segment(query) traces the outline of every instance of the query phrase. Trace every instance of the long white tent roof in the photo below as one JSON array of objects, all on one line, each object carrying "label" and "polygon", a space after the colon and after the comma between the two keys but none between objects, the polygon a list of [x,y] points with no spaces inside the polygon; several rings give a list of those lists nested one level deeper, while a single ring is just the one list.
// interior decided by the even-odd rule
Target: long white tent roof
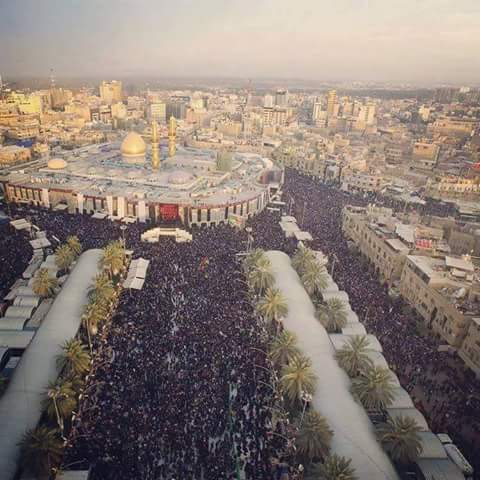
[{"label": "long white tent roof", "polygon": [[271,261],[277,285],[288,302],[289,311],[283,325],[298,336],[300,348],[312,361],[314,371],[318,378],[317,389],[313,399],[313,405],[327,420],[334,433],[331,452],[351,458],[359,480],[392,480],[398,478],[396,472],[387,456],[377,442],[372,424],[362,406],[355,402],[350,392],[350,380],[343,370],[339,367],[334,357],[334,348],[326,331],[314,315],[314,307],[291,264],[289,257],[283,252],[271,251],[266,254]]},{"label": "long white tent roof", "polygon": [[2,480],[12,480],[16,472],[19,452],[18,443],[25,431],[36,426],[41,414],[41,401],[49,381],[57,379],[56,355],[61,352],[61,343],[77,334],[84,306],[87,302],[87,291],[93,282],[98,269],[98,264],[101,254],[101,250],[89,250],[81,255],[75,267],[54,302],[48,314],[18,364],[5,393],[0,399],[0,470]]}]

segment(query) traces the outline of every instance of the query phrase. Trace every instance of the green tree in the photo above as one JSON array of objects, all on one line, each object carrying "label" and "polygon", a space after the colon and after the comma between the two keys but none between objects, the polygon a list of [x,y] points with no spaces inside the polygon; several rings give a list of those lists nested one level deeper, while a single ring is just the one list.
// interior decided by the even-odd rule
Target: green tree
[{"label": "green tree", "polygon": [[315,261],[310,263],[304,268],[300,277],[303,285],[309,296],[319,295],[328,285],[328,280],[327,273],[324,267]]},{"label": "green tree", "polygon": [[255,265],[251,268],[248,277],[248,282],[250,287],[255,290],[259,292],[260,295],[274,284],[275,280],[271,270],[271,265],[269,259],[259,259]]},{"label": "green tree", "polygon": [[55,263],[60,270],[67,271],[69,270],[72,264],[75,259],[75,255],[71,248],[66,244],[58,246],[55,252]]},{"label": "green tree", "polygon": [[324,305],[318,306],[317,315],[322,324],[329,333],[339,332],[347,323],[347,311],[345,303],[340,299],[335,297],[326,301]]},{"label": "green tree", "polygon": [[288,306],[285,299],[279,290],[274,288],[268,288],[265,293],[265,294],[258,302],[257,307],[258,311],[266,320],[271,321],[275,321],[282,317],[286,316],[288,312]]},{"label": "green tree", "polygon": [[292,265],[299,275],[301,276],[306,269],[308,265],[316,262],[316,256],[314,251],[308,247],[300,246],[296,251],[292,259]]},{"label": "green tree", "polygon": [[405,465],[411,464],[416,462],[423,449],[419,433],[421,429],[415,419],[411,417],[401,415],[393,419],[389,419],[387,423],[380,425],[378,430],[379,438],[383,447],[394,462]]},{"label": "green tree", "polygon": [[121,241],[113,241],[106,246],[103,250],[102,256],[100,261],[101,267],[109,273],[110,277],[117,275],[123,270],[125,263],[125,252],[124,247]]},{"label": "green tree", "polygon": [[281,372],[280,385],[281,389],[291,406],[297,407],[302,404],[302,392],[313,394],[316,386],[317,377],[313,371],[311,360],[307,357],[300,355],[292,358],[289,364],[284,366]]},{"label": "green tree", "polygon": [[48,428],[44,426],[39,426],[26,432],[19,443],[20,449],[20,461],[22,466],[40,480],[48,480],[52,472],[52,468],[59,464],[61,460],[63,451],[63,443],[59,437],[57,431]]},{"label": "green tree", "polygon": [[269,260],[265,253],[262,249],[257,248],[252,250],[244,257],[243,264],[247,272],[257,265],[259,261],[265,261],[269,262]]},{"label": "green tree", "polygon": [[351,460],[336,454],[326,456],[324,463],[318,463],[309,468],[308,474],[305,480],[357,480],[358,478],[355,473],[355,469],[351,465]]},{"label": "green tree", "polygon": [[336,358],[339,364],[346,372],[352,378],[357,376],[367,369],[373,367],[373,363],[368,354],[373,351],[370,347],[368,337],[365,335],[356,335],[349,339],[336,353]]},{"label": "green tree", "polygon": [[88,293],[89,298],[92,303],[98,302],[103,303],[109,303],[112,299],[115,294],[115,289],[113,284],[108,275],[104,273],[101,273],[96,276],[94,285],[90,289]]},{"label": "green tree", "polygon": [[331,443],[333,436],[333,432],[330,428],[325,418],[316,411],[312,409],[307,411],[297,434],[295,444],[297,449],[297,453],[304,462],[309,463],[313,461],[325,458],[329,455]]},{"label": "green tree", "polygon": [[49,270],[45,268],[40,268],[34,278],[32,289],[36,295],[38,295],[43,298],[51,297],[54,293],[55,289],[58,285],[58,282],[56,278],[50,276]]},{"label": "green tree", "polygon": [[394,392],[395,385],[391,371],[387,368],[374,366],[363,371],[361,375],[352,380],[352,390],[354,394],[360,401],[367,410],[382,410],[391,404],[394,398]]},{"label": "green tree", "polygon": [[79,256],[82,250],[82,246],[77,236],[68,236],[66,240],[66,242],[69,247],[72,251],[74,253],[75,257]]},{"label": "green tree", "polygon": [[83,344],[79,340],[72,338],[72,339],[65,341],[62,347],[62,353],[57,356],[57,367],[61,370],[66,369],[68,375],[83,375],[87,373],[90,367],[90,355]]},{"label": "green tree", "polygon": [[297,344],[297,337],[292,331],[284,330],[275,337],[271,344],[269,355],[273,363],[278,367],[288,364],[295,357],[300,356],[300,350]]},{"label": "green tree", "polygon": [[64,424],[64,420],[70,417],[77,404],[76,397],[76,393],[74,389],[73,384],[70,380],[63,380],[61,379],[56,382],[50,382],[46,392],[46,397],[43,401],[43,407],[46,411],[49,418],[56,421],[63,435]]}]

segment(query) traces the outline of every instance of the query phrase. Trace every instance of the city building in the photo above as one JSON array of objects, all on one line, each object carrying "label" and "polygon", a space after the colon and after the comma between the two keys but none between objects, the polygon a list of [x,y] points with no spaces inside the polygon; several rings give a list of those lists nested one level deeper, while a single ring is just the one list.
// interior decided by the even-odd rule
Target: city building
[{"label": "city building", "polygon": [[331,117],[335,116],[335,111],[337,103],[337,95],[336,90],[331,90],[328,92],[327,99],[327,117]]},{"label": "city building", "polygon": [[103,103],[110,105],[114,103],[122,102],[122,81],[113,80],[109,82],[107,81],[102,81],[99,88],[100,93],[100,97]]}]

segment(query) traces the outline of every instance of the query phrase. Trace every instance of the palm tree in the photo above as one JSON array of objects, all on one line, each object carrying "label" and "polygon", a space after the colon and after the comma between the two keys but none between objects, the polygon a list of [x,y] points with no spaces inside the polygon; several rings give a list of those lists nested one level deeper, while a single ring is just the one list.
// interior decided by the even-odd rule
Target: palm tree
[{"label": "palm tree", "polygon": [[264,250],[258,248],[249,252],[245,257],[243,263],[246,271],[248,272],[254,267],[258,264],[259,261],[263,261],[267,260],[268,262],[268,259],[265,254]]},{"label": "palm tree", "polygon": [[303,393],[314,394],[317,378],[312,369],[312,364],[310,359],[302,355],[297,356],[292,358],[289,364],[284,366],[281,373],[280,384],[282,391],[292,406],[297,406],[301,403]]},{"label": "palm tree", "polygon": [[261,295],[265,290],[273,285],[275,281],[275,279],[272,273],[270,261],[267,258],[258,260],[256,264],[251,268],[248,277],[248,281],[249,285]]},{"label": "palm tree", "polygon": [[60,270],[67,271],[71,266],[75,258],[75,254],[68,244],[63,244],[58,247],[55,252],[55,263]]},{"label": "palm tree", "polygon": [[324,458],[329,455],[331,442],[334,432],[330,429],[326,419],[315,410],[309,410],[305,415],[302,425],[297,434],[295,443],[299,456],[308,463],[318,459]]},{"label": "palm tree", "polygon": [[394,396],[393,392],[395,385],[391,371],[387,368],[374,366],[363,371],[361,375],[353,380],[352,387],[353,392],[367,410],[379,410],[383,409],[392,403]]},{"label": "palm tree", "polygon": [[40,297],[45,298],[49,297],[53,295],[58,284],[57,279],[50,276],[49,270],[45,268],[38,269],[38,271],[34,279],[32,288],[35,294],[39,295]]},{"label": "palm tree", "polygon": [[303,270],[301,276],[301,280],[305,289],[310,296],[318,295],[323,290],[327,287],[327,273],[324,267],[315,261],[308,264]]},{"label": "palm tree", "polygon": [[326,456],[324,463],[318,463],[313,465],[309,470],[306,480],[357,480],[358,478],[355,474],[355,469],[351,465],[351,460],[336,454]]},{"label": "palm tree", "polygon": [[68,236],[66,240],[67,245],[68,245],[77,258],[80,254],[82,250],[82,246],[77,236]]},{"label": "palm tree", "polygon": [[76,397],[76,393],[73,387],[73,383],[69,380],[58,381],[56,382],[50,382],[46,392],[46,397],[43,402],[43,408],[46,409],[48,417],[56,420],[63,436],[64,423],[64,419],[70,417],[77,404]]},{"label": "palm tree", "polygon": [[57,431],[48,428],[44,426],[39,426],[26,432],[19,443],[21,459],[21,465],[30,472],[37,478],[43,480],[49,479],[52,472],[52,468],[60,463],[63,451],[63,443],[59,437]]},{"label": "palm tree", "polygon": [[303,273],[309,264],[316,262],[316,256],[313,250],[307,247],[300,246],[296,251],[292,259],[292,265],[299,275]]},{"label": "palm tree", "polygon": [[284,330],[272,341],[269,354],[272,361],[278,367],[288,364],[293,358],[300,355],[300,350],[297,345],[297,337],[292,331]]},{"label": "palm tree", "polygon": [[411,417],[401,415],[392,419],[389,419],[387,423],[380,425],[378,431],[380,440],[384,449],[394,461],[400,464],[407,465],[416,462],[423,449],[419,433],[421,429],[415,419]]},{"label": "palm tree", "polygon": [[107,303],[111,300],[115,293],[115,289],[113,283],[105,273],[101,273],[96,276],[94,285],[90,289],[88,293],[90,301],[93,303],[98,301]]},{"label": "palm tree", "polygon": [[267,288],[265,295],[258,301],[257,308],[259,312],[266,320],[271,321],[275,321],[282,317],[286,316],[288,312],[288,306],[284,298],[279,289],[273,288]]},{"label": "palm tree", "polygon": [[82,375],[88,372],[90,365],[90,355],[83,344],[78,340],[72,337],[72,339],[65,341],[62,347],[63,352],[57,356],[57,367],[61,370],[66,369],[68,375]]},{"label": "palm tree", "polygon": [[355,377],[367,369],[373,367],[373,363],[367,354],[372,351],[369,345],[369,341],[367,335],[356,335],[347,341],[336,353],[336,358],[339,364],[346,372],[351,377]]},{"label": "palm tree", "polygon": [[108,271],[111,276],[116,275],[121,272],[124,266],[125,262],[125,251],[121,242],[117,241],[113,241],[106,246],[103,250],[103,254],[100,261],[102,268]]},{"label": "palm tree", "polygon": [[331,333],[339,332],[347,323],[347,310],[345,304],[341,299],[335,297],[326,301],[324,305],[318,307],[317,314],[321,322],[328,332]]}]

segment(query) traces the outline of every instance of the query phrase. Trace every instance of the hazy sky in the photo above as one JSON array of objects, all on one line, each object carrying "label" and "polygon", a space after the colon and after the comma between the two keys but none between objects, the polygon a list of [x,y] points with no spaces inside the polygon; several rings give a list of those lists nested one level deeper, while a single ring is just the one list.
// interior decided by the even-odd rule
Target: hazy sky
[{"label": "hazy sky", "polygon": [[9,0],[0,0],[0,74],[6,76],[27,75],[48,76],[50,68],[54,68],[57,76],[124,76],[128,75],[258,77],[295,78],[326,80],[357,80],[480,83],[480,0],[169,0]]}]

